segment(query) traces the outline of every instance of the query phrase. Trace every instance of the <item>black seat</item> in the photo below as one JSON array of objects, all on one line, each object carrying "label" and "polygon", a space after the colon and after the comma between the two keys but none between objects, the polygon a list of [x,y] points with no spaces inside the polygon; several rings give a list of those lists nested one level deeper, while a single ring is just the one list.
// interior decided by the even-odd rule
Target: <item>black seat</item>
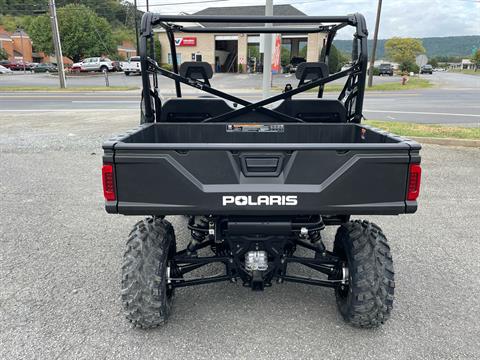
[{"label": "black seat", "polygon": [[286,99],[273,110],[280,112],[293,117],[296,117],[306,122],[318,122],[339,123],[347,121],[346,110],[343,104],[339,100],[321,99]]},{"label": "black seat", "polygon": [[210,117],[217,116],[233,110],[223,99],[213,98],[198,98],[194,99],[178,98],[172,98],[174,99],[169,99],[164,102],[161,109],[161,121],[170,122],[199,122]]},{"label": "black seat", "polygon": [[327,64],[322,62],[304,62],[299,64],[296,70],[295,74],[296,78],[300,80],[299,86],[307,81],[318,80],[316,79],[327,77],[329,74],[329,72]]},{"label": "black seat", "polygon": [[179,75],[183,77],[198,80],[202,80],[206,83],[209,83],[208,79],[211,79],[213,76],[213,72],[212,68],[210,64],[206,62],[197,62],[192,61],[188,62],[184,62],[180,65],[179,70]]}]

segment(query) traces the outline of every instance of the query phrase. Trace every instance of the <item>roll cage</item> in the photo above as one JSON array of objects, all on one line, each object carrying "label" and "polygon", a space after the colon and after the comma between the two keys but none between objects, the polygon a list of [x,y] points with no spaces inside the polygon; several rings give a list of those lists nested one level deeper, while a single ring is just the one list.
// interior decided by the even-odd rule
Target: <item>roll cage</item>
[{"label": "roll cage", "polygon": [[[318,97],[323,97],[323,85],[346,76],[346,82],[338,97],[347,110],[347,122],[361,123],[367,65],[367,38],[368,34],[364,17],[358,13],[345,16],[216,16],[194,15],[163,15],[146,12],[142,17],[139,43],[142,77],[142,122],[160,122],[161,104],[157,74],[173,79],[177,98],[182,98],[181,83],[244,106],[226,113],[205,119],[204,122],[225,122],[237,116],[253,111],[267,114],[279,121],[290,122],[303,122],[302,119],[284,114],[270,109],[265,106],[280,100],[288,99],[295,95],[317,87],[319,88]],[[180,75],[177,61],[175,43],[175,33],[239,33],[248,34],[271,33],[293,34],[304,33],[327,33],[320,60],[328,65],[331,47],[337,31],[347,26],[355,27],[352,50],[352,64],[349,68],[324,77],[318,77],[306,82],[302,81],[297,88],[285,89],[284,92],[253,103],[214,88],[210,84],[206,76],[203,81]],[[172,61],[172,71],[160,67],[155,60],[154,37],[153,27],[161,26],[165,30],[169,42]],[[281,26],[218,27],[221,23],[247,24],[281,24]],[[214,27],[206,28],[195,26],[185,28],[184,23],[214,23]],[[302,28],[291,26],[303,24]],[[152,74],[153,85],[149,78]]]}]

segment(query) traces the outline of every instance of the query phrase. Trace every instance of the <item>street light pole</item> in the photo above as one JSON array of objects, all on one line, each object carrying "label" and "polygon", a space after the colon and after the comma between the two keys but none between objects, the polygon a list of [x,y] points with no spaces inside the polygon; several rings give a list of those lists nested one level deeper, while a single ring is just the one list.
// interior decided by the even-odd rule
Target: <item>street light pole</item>
[{"label": "street light pole", "polygon": [[369,72],[368,81],[368,87],[372,87],[373,83],[373,73],[376,54],[376,52],[378,36],[380,20],[382,4],[382,0],[378,0],[377,12],[375,28],[373,42],[372,55],[371,55]]},{"label": "street light pole", "polygon": [[49,4],[51,24],[52,28],[54,46],[57,63],[57,67],[59,76],[60,88],[66,88],[65,74],[64,70],[63,57],[62,52],[59,32],[56,11],[55,0],[49,0]]},{"label": "street light pole", "polygon": [[[272,71],[271,67],[272,63],[272,34],[268,33],[269,34],[264,34],[264,48],[263,71],[263,78],[262,87],[263,99],[268,98],[270,90],[272,77]],[[266,16],[273,16],[273,0],[266,0],[265,13]],[[269,27],[273,26],[273,24],[265,24],[265,27]]]}]

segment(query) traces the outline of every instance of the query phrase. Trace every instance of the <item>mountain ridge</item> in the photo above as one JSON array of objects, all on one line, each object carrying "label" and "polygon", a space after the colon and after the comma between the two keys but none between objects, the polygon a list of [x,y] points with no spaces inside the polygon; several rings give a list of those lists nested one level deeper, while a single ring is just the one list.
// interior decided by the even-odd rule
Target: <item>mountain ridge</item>
[{"label": "mountain ridge", "polygon": [[[471,35],[467,36],[430,37],[420,38],[426,51],[427,57],[448,56],[468,57],[472,55],[472,49],[475,47],[480,50],[480,35]],[[334,43],[338,50],[345,52],[351,52],[352,46],[352,40],[335,40]],[[376,58],[381,59],[385,57],[384,44],[389,39],[379,39],[378,42]],[[369,54],[371,54],[372,44],[373,46],[373,40],[369,39],[368,44]]]}]

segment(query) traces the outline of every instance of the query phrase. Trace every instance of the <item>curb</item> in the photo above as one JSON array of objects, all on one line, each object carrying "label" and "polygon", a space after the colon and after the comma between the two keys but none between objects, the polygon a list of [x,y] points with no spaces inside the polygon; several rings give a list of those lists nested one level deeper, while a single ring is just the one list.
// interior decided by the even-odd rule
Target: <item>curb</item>
[{"label": "curb", "polygon": [[409,136],[405,136],[405,137],[416,141],[425,144],[430,144],[450,146],[454,146],[471,147],[480,148],[480,140],[459,139],[449,138],[422,137]]}]

